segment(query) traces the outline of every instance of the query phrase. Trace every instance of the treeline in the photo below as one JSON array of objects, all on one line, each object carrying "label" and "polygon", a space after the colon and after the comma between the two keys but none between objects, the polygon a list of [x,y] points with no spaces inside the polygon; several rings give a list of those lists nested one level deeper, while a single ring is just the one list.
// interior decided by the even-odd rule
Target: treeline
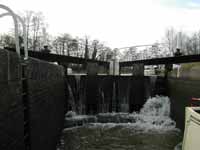
[{"label": "treeline", "polygon": [[[104,44],[104,43],[98,40],[89,38],[88,36],[82,37],[84,38],[78,37],[74,37],[68,33],[64,33],[60,35],[56,36],[51,35],[47,32],[48,26],[49,25],[45,22],[45,18],[44,15],[40,12],[26,11],[20,15],[23,19],[26,25],[27,42],[28,48],[29,50],[38,51],[42,51],[44,50],[44,46],[48,46],[48,48],[51,52],[52,53],[63,55],[73,56],[93,59],[100,60],[104,60],[104,61],[108,60],[112,57],[113,53],[112,49]],[[10,33],[2,34],[0,36],[0,46],[3,47],[15,47],[14,30],[10,30],[12,31]],[[24,43],[22,36],[22,28],[19,23],[20,29],[19,37],[20,45],[22,48]]]},{"label": "treeline", "polygon": [[[40,12],[26,11],[20,14],[24,21],[27,26],[26,32],[27,36],[27,44],[29,50],[38,51],[43,51],[45,46],[47,46],[51,53],[55,53],[61,55],[66,55],[71,56],[80,57],[106,61],[111,59],[113,57],[118,58],[122,61],[124,60],[128,60],[147,59],[160,57],[173,56],[176,50],[177,46],[180,48],[183,55],[200,54],[200,31],[195,32],[191,34],[187,33],[183,31],[177,31],[172,27],[166,30],[164,38],[160,41],[165,44],[161,45],[156,43],[151,47],[147,47],[142,50],[138,51],[137,48],[132,47],[126,50],[122,53],[116,49],[114,50],[107,46],[102,42],[98,40],[89,38],[88,36],[82,37],[74,37],[68,33],[64,33],[57,36],[50,35],[47,31],[48,31],[48,24],[46,23],[44,15]],[[0,35],[0,47],[15,47],[14,30],[12,29],[10,33]],[[19,38],[20,46],[23,47],[24,42],[22,36],[22,27],[20,27],[20,34]]]},{"label": "treeline", "polygon": [[161,43],[156,42],[151,46],[144,47],[143,49],[140,48],[139,52],[136,47],[131,47],[125,50],[122,56],[120,57],[121,61],[129,61],[145,59],[159,58],[166,57],[174,56],[175,52],[176,54],[176,49],[179,48],[182,55],[189,55],[200,54],[200,30],[189,34],[183,31],[177,31],[172,27],[167,29],[166,30],[164,36]]},{"label": "treeline", "polygon": [[168,50],[171,54],[172,56],[175,53],[177,46],[181,49],[181,51],[184,55],[199,54],[200,54],[200,30],[195,32],[191,33],[190,34],[183,31],[177,31],[172,27],[170,28],[168,28],[165,33],[164,41]]}]

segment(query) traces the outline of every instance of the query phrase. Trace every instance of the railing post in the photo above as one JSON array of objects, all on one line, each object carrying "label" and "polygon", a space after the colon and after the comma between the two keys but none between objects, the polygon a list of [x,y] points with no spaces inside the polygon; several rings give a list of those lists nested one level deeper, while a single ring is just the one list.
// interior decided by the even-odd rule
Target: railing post
[{"label": "railing post", "polygon": [[119,75],[119,61],[115,59],[114,59],[110,61],[109,72],[110,75]]},{"label": "railing post", "polygon": [[171,70],[172,72],[173,66],[173,64],[165,64],[165,68],[164,77],[167,78],[168,78],[168,75]]},{"label": "railing post", "polygon": [[86,67],[87,73],[87,75],[97,75],[98,73],[98,71],[99,67],[97,63],[90,63],[88,62]]},{"label": "railing post", "polygon": [[122,68],[119,63],[119,75],[121,75]]},{"label": "railing post", "polygon": [[144,76],[144,64],[140,63],[142,64],[133,64],[132,67],[133,67],[132,71],[132,75],[135,76],[141,76],[139,77]]}]

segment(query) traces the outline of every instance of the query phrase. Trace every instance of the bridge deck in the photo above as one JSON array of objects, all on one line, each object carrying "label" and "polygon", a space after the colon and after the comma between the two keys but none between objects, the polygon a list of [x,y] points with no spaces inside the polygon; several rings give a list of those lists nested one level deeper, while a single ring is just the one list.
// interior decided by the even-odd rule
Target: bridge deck
[{"label": "bridge deck", "polygon": [[132,64],[137,64],[152,65],[167,64],[172,64],[187,63],[196,62],[200,62],[200,55],[188,55],[186,56],[173,57],[157,58],[151,59],[141,60],[131,61],[127,61],[121,62],[119,63],[120,67],[126,67],[134,65]]},{"label": "bridge deck", "polygon": [[[82,64],[89,63],[87,62],[93,63],[97,63],[99,65],[106,66],[104,67],[109,67],[109,62],[96,60],[90,59],[88,59],[77,57],[68,56],[55,54],[49,53],[40,52],[36,51],[28,51],[28,55],[31,57],[37,58],[43,60],[53,62],[67,63]],[[15,51],[15,49],[9,48],[4,48],[11,51]],[[22,50],[21,49],[21,54],[25,53]]]}]

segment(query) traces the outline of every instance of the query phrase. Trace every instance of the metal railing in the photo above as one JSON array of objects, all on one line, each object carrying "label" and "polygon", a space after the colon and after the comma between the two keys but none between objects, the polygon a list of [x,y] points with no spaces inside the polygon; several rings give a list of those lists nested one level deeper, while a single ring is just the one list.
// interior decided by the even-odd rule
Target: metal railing
[{"label": "metal railing", "polygon": [[4,5],[0,4],[0,8],[5,10],[8,12],[1,14],[0,13],[0,18],[3,17],[8,16],[12,16],[14,22],[15,32],[16,49],[17,54],[20,56],[20,51],[19,36],[19,32],[18,19],[19,21],[22,25],[23,29],[23,33],[24,45],[24,49],[25,53],[24,51],[25,54],[24,59],[27,60],[28,58],[28,54],[27,39],[26,30],[26,26],[22,18],[16,14],[8,7]]}]

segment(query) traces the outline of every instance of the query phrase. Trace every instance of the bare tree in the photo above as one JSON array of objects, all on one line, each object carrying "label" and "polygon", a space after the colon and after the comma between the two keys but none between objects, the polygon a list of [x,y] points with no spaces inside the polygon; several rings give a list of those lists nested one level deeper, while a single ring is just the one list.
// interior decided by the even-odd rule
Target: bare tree
[{"label": "bare tree", "polygon": [[88,37],[86,35],[85,40],[85,49],[84,58],[87,59],[89,58],[89,52],[88,41]]},{"label": "bare tree", "polygon": [[92,59],[96,59],[97,51],[97,49],[98,51],[97,46],[99,42],[98,40],[93,40],[92,44],[93,48]]},{"label": "bare tree", "polygon": [[29,49],[29,44],[31,41],[29,38],[30,30],[31,26],[32,18],[34,14],[34,12],[32,11],[26,11],[22,14],[21,15],[26,25],[26,29],[27,41],[27,46]]},{"label": "bare tree", "polygon": [[200,31],[197,33],[198,37],[198,54],[200,54]]},{"label": "bare tree", "polygon": [[71,56],[78,56],[79,54],[78,55],[78,50],[79,44],[77,39],[72,38],[68,43],[68,50]]},{"label": "bare tree", "polygon": [[97,58],[101,56],[99,55],[103,55],[102,52],[103,54],[105,50],[106,51],[108,47],[104,46],[104,44],[98,40],[93,40],[92,43],[93,52],[92,53],[92,59],[99,59]]},{"label": "bare tree", "polygon": [[176,46],[176,42],[177,38],[176,40],[176,34],[174,28],[170,27],[172,28],[168,28],[165,33],[165,40],[167,44],[168,49],[172,56],[175,52]]},{"label": "bare tree", "polygon": [[63,55],[67,54],[65,52],[66,50],[67,52],[68,57],[70,54],[70,48],[75,45],[72,44],[73,40],[71,36],[72,35],[70,35],[66,33],[65,33],[61,35],[56,37],[53,41],[52,44],[53,42],[52,46],[53,45],[55,49],[56,47],[56,52],[61,54]]},{"label": "bare tree", "polygon": [[55,49],[56,54],[61,54],[59,47],[59,43],[57,38],[56,37],[53,41],[52,39],[52,44],[54,51]]},{"label": "bare tree", "polygon": [[191,39],[192,41],[192,49],[194,54],[197,54],[198,52],[197,47],[198,49],[198,38],[196,33],[194,33]]},{"label": "bare tree", "polygon": [[44,25],[44,17],[40,11],[39,13],[35,13],[32,19],[32,25],[33,29],[32,27],[33,33],[33,50],[36,50],[37,45],[38,47],[39,39],[39,33],[41,33],[41,31]]},{"label": "bare tree", "polygon": [[15,48],[15,41],[14,37],[8,34],[3,34],[5,35],[1,35],[0,38],[0,46],[3,47],[8,47]]},{"label": "bare tree", "polygon": [[62,46],[62,51],[64,56],[65,54],[65,49],[67,52],[68,57],[70,55],[69,50],[69,44],[72,39],[71,35],[70,35],[66,33],[64,34],[59,38]]},{"label": "bare tree", "polygon": [[[26,25],[27,43],[29,49],[34,49],[32,50],[41,49],[44,45],[44,38],[46,38],[48,34],[47,33],[46,31],[47,25],[45,22],[44,15],[40,12],[28,11],[24,11],[26,12],[21,13],[21,15]],[[44,33],[47,34],[44,36]]]}]

